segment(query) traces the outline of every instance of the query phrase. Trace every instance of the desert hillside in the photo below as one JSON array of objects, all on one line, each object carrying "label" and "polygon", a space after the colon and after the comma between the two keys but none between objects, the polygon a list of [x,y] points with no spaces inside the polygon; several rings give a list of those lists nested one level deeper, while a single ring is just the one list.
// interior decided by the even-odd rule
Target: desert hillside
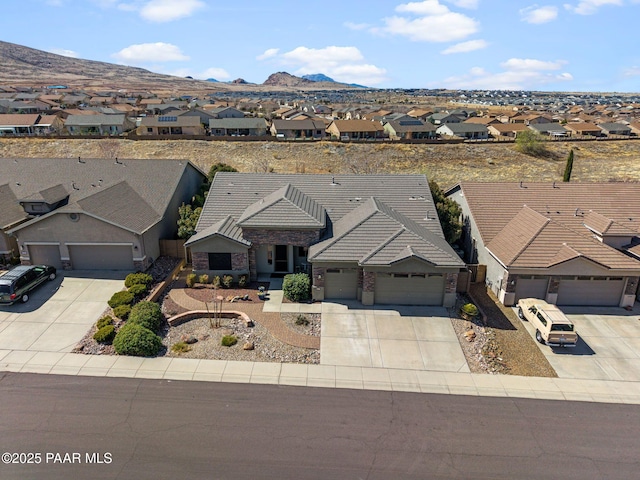
[{"label": "desert hillside", "polygon": [[232,165],[241,171],[256,172],[273,171],[283,173],[424,173],[445,187],[463,180],[496,181],[544,181],[561,180],[569,149],[573,148],[575,153],[572,181],[640,181],[640,141],[561,142],[549,144],[551,154],[545,159],[534,158],[515,151],[513,144],[465,144],[443,145],[369,144],[343,144],[327,142],[297,144],[280,142],[166,141],[22,139],[0,139],[0,158],[27,157],[63,157],[178,158],[190,160],[205,170],[214,163],[223,162]]}]

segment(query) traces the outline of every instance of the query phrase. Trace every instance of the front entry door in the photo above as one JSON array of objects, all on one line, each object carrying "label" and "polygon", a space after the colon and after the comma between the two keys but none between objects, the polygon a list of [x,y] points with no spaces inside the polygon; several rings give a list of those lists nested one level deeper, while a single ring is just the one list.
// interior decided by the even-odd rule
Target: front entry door
[{"label": "front entry door", "polygon": [[275,272],[288,272],[287,245],[275,245]]}]

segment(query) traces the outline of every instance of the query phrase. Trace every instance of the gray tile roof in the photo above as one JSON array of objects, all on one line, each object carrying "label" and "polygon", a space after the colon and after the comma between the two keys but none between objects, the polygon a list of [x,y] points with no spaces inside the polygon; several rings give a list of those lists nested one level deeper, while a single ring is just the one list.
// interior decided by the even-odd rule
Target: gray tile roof
[{"label": "gray tile roof", "polygon": [[66,198],[69,194],[66,188],[61,184],[56,185],[34,193],[24,198],[20,199],[20,201],[42,201],[50,205],[52,205]]},{"label": "gray tile roof", "polygon": [[241,118],[209,119],[209,127],[212,129],[219,129],[217,128],[226,129],[267,129],[267,124],[264,118],[243,117]]},{"label": "gray tile roof", "polygon": [[218,222],[190,237],[184,245],[189,245],[203,239],[216,235],[241,243],[247,246],[252,244],[248,241],[244,240],[242,236],[242,231],[240,227],[239,228],[231,216],[227,216]]},{"label": "gray tile roof", "polygon": [[58,213],[66,212],[87,213],[102,218],[106,221],[140,233],[150,227],[165,214],[176,188],[186,169],[195,167],[185,160],[129,159],[122,160],[104,159],[51,158],[41,159],[22,158],[18,159],[0,159],[0,171],[6,184],[0,187],[0,223],[3,228],[29,218],[18,203],[18,199],[36,199],[51,200],[59,196],[63,190],[69,193],[69,203],[53,212]]},{"label": "gray tile roof", "polygon": [[84,126],[107,125],[123,125],[125,121],[125,114],[98,114],[96,115],[70,115],[65,121],[65,126]]}]

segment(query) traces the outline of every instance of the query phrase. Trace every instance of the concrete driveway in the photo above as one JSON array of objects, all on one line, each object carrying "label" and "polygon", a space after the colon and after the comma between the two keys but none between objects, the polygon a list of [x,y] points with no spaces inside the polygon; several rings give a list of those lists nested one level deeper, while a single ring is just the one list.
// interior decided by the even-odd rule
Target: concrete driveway
[{"label": "concrete driveway", "polygon": [[[632,311],[611,307],[561,307],[563,311],[574,324],[579,336],[578,345],[574,348],[553,348],[536,343],[561,378],[609,380],[640,381],[640,307],[637,302]],[[535,336],[535,329],[527,322],[523,323],[531,335]]]},{"label": "concrete driveway", "polygon": [[46,282],[31,293],[29,301],[25,304],[19,303],[12,305],[0,305],[0,353],[4,354],[3,363],[12,353],[23,352],[70,352],[107,307],[106,303],[113,293],[123,288],[125,274],[118,272],[75,272],[59,272],[59,276],[54,281]]},{"label": "concrete driveway", "polygon": [[441,307],[365,307],[355,302],[334,303],[330,302],[322,302],[321,348],[321,364],[326,365],[368,367],[456,372],[470,372],[452,326],[446,309]]}]

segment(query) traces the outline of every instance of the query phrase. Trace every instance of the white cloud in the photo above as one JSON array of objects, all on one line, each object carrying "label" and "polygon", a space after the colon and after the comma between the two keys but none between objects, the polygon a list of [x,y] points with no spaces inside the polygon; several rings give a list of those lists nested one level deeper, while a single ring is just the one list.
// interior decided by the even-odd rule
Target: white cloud
[{"label": "white cloud", "polygon": [[611,5],[618,6],[623,6],[623,0],[582,0],[575,6],[568,4],[564,5],[566,9],[575,13],[582,15],[590,15],[596,13],[601,6]]},{"label": "white cloud", "polygon": [[461,40],[477,32],[480,24],[474,19],[463,14],[450,11],[448,7],[442,4],[437,0],[425,0],[421,2],[414,2],[398,5],[395,10],[409,16],[393,16],[384,19],[385,26],[370,29],[374,33],[378,33],[404,36],[413,41],[438,42],[448,42]]},{"label": "white cloud", "polygon": [[474,40],[459,43],[445,49],[441,53],[446,55],[448,54],[465,53],[486,48],[489,44],[485,40],[480,39]]},{"label": "white cloud", "polygon": [[52,48],[48,50],[51,53],[73,58],[79,58],[79,54],[73,50],[56,48]]},{"label": "white cloud", "polygon": [[558,60],[553,62],[531,59],[524,59],[512,58],[500,64],[504,71],[492,73],[480,67],[474,67],[465,75],[449,77],[441,82],[447,88],[476,89],[504,89],[508,90],[535,89],[543,85],[558,82],[565,82],[573,80],[573,76],[567,72],[557,73],[566,62]]},{"label": "white cloud", "polygon": [[364,23],[344,22],[343,25],[348,29],[357,31],[364,30],[371,27],[371,25]]},{"label": "white cloud", "polygon": [[446,0],[446,1],[455,5],[461,8],[474,9],[478,8],[479,0]]},{"label": "white cloud", "polygon": [[142,63],[157,62],[180,61],[189,60],[188,56],[182,53],[179,47],[171,44],[160,42],[155,43],[135,44],[125,48],[118,52],[111,55],[115,59],[128,64],[131,63],[135,64]]},{"label": "white cloud", "polygon": [[161,23],[171,21],[190,16],[199,9],[206,5],[200,0],[150,0],[140,8],[140,16],[148,21]]},{"label": "white cloud", "polygon": [[288,52],[278,53],[278,49],[269,49],[257,59],[267,59],[285,67],[294,69],[292,73],[299,75],[322,73],[339,82],[373,85],[386,81],[386,70],[365,62],[364,57],[358,48],[352,47],[329,46],[321,49],[317,49],[300,46]]},{"label": "white cloud", "polygon": [[555,6],[544,6],[540,7],[537,4],[520,10],[521,20],[533,24],[540,24],[549,22],[555,20],[558,15],[558,8]]},{"label": "white cloud", "polygon": [[271,48],[269,49],[268,49],[262,54],[256,57],[257,60],[265,60],[269,58],[275,57],[278,54],[279,50],[278,48]]},{"label": "white cloud", "polygon": [[159,73],[163,73],[180,77],[185,77],[189,76],[195,79],[205,80],[211,78],[222,81],[227,80],[231,78],[230,74],[223,68],[212,67],[200,72],[196,72],[188,68],[184,68],[169,70],[158,66],[154,71],[158,71]]}]

